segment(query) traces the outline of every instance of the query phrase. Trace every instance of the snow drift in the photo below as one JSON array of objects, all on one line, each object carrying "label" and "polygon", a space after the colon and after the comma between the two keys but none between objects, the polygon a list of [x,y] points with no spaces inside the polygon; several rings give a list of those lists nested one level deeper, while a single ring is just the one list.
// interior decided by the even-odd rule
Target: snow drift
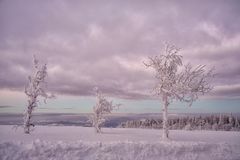
[{"label": "snow drift", "polygon": [[0,154],[2,160],[7,159],[19,160],[34,159],[45,159],[60,160],[64,159],[68,160],[79,159],[92,160],[96,159],[111,160],[120,160],[124,159],[129,160],[157,160],[164,159],[175,160],[179,159],[186,160],[204,159],[215,160],[229,160],[234,159],[236,160],[240,158],[239,151],[240,150],[239,146],[233,146],[223,143],[218,144],[214,144],[194,142],[160,142],[156,143],[138,142],[131,142],[127,141],[123,142],[108,142],[104,143],[100,142],[85,142],[81,141],[73,142],[68,143],[60,141],[56,142],[50,142],[38,140],[28,143],[20,143],[22,142],[14,143],[6,142],[0,144]]}]

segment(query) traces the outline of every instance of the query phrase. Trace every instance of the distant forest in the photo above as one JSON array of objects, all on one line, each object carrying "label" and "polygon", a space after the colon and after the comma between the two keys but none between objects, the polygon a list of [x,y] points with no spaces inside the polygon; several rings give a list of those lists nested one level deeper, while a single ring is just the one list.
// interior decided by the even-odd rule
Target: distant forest
[{"label": "distant forest", "polygon": [[[223,115],[221,114],[219,115],[199,116],[178,117],[173,117],[168,121],[169,127],[169,129],[174,130],[212,130],[219,131],[217,130],[230,131],[240,131],[240,118],[231,114],[227,115]],[[120,124],[119,127],[124,128],[148,128],[161,129],[162,127],[162,119],[155,119],[150,119],[132,120]]]}]

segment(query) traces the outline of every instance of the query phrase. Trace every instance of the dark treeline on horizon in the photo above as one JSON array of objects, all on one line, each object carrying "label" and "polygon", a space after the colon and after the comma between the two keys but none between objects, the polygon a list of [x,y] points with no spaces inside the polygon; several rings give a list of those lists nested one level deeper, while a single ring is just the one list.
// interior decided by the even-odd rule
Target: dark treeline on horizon
[{"label": "dark treeline on horizon", "polygon": [[[194,116],[178,117],[173,117],[168,120],[169,128],[169,129],[174,130],[213,130],[218,131],[216,130],[231,131],[240,131],[240,120],[239,116],[234,116],[231,114],[226,115],[221,114],[217,115],[215,114],[213,115],[207,115],[203,116],[199,115]],[[150,119],[132,120],[120,124],[119,127],[126,128],[147,128],[162,129],[162,119],[158,119],[152,118]]]}]

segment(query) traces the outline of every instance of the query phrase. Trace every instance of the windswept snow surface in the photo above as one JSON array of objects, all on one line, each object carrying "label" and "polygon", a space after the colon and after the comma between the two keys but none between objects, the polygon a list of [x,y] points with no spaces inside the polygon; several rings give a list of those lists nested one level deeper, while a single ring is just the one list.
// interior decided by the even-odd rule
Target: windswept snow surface
[{"label": "windswept snow surface", "polygon": [[161,131],[157,130],[145,129],[103,128],[103,134],[96,134],[93,128],[70,126],[36,126],[36,129],[29,135],[23,134],[23,130],[21,127],[14,131],[13,126],[1,126],[0,127],[0,160],[31,160],[35,159],[44,160],[48,159],[55,160],[137,160],[217,160],[240,160],[240,132],[212,131],[183,131],[171,130],[170,133],[171,141],[161,141]]}]

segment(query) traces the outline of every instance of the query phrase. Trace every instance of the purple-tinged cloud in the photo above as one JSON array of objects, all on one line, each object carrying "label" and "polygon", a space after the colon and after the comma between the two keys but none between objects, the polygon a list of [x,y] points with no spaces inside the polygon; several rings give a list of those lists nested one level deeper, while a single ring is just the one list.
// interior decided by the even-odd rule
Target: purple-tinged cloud
[{"label": "purple-tinged cloud", "polygon": [[27,77],[31,72],[31,62],[33,53],[42,60],[47,62],[49,74],[48,79],[49,90],[61,94],[67,94],[83,96],[93,95],[92,88],[97,86],[107,94],[115,97],[141,99],[150,98],[151,90],[154,84],[154,78],[151,71],[146,70],[142,62],[149,56],[160,54],[163,48],[163,42],[167,41],[175,44],[180,47],[186,63],[190,62],[194,64],[205,64],[210,68],[215,66],[217,74],[213,83],[217,87],[213,90],[212,97],[217,96],[224,98],[240,96],[240,92],[237,86],[240,85],[240,39],[240,20],[236,18],[240,16],[239,1],[203,1],[199,2],[187,0],[183,1],[117,1],[95,1],[91,2],[79,1],[27,1],[0,1],[0,88],[22,90],[27,81]]}]

